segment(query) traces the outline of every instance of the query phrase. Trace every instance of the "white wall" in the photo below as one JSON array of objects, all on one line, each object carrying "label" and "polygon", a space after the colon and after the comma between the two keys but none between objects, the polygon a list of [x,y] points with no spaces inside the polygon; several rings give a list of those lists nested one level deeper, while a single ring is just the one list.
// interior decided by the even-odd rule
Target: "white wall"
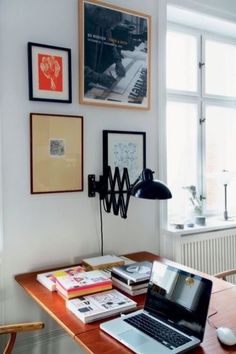
[{"label": "white wall", "polygon": [[[78,104],[78,0],[0,0],[0,65],[1,69],[0,90],[0,100],[2,166],[3,246],[0,291],[1,289],[0,321],[12,322],[42,319],[46,324],[46,331],[54,331],[58,326],[29,298],[14,280],[15,274],[61,264],[72,263],[85,256],[93,255],[99,253],[99,242],[100,234],[98,198],[87,198],[87,175],[94,172],[98,176],[102,171],[102,130],[107,129],[147,131],[147,165],[156,171],[159,165],[158,157],[161,151],[158,146],[159,140],[164,141],[158,114],[164,111],[163,84],[164,75],[161,64],[162,53],[165,30],[165,0],[150,0],[146,1],[130,0],[112,0],[108,2],[152,15],[152,84],[151,111],[146,111],[92,107]],[[30,195],[30,181],[29,112],[84,115],[84,192],[37,195]],[[73,104],[33,102],[28,100],[27,41],[72,48]],[[143,250],[158,252],[159,248],[158,219],[158,203],[132,199],[130,205],[127,221],[111,215],[104,215],[105,252],[122,253]],[[222,7],[222,1],[211,0],[208,4]]]},{"label": "white wall", "polygon": [[[4,310],[0,321],[12,322],[44,319],[47,331],[56,328],[54,323],[25,293],[14,280],[15,274],[51,266],[72,263],[85,256],[98,254],[100,233],[98,198],[87,198],[87,175],[94,172],[98,176],[102,171],[102,129],[109,129],[147,131],[147,165],[157,171],[157,100],[152,100],[152,109],[147,111],[93,107],[78,104],[78,0],[0,0],[0,11],[1,35],[0,39],[1,57],[1,81],[0,79],[2,131],[3,212],[3,279],[1,293],[1,304]],[[29,112],[84,115],[84,192],[30,195],[30,167]],[[72,48],[73,104],[34,102],[28,100],[27,47],[27,41]],[[157,202],[131,200],[127,221],[112,215],[104,215],[104,224],[105,252],[123,253],[142,250],[158,252],[158,235]],[[156,11],[155,0],[144,2],[129,0],[129,8],[153,15]],[[157,42],[154,37],[152,48],[153,58],[157,58]],[[109,1],[121,6],[127,6],[127,1]],[[157,80],[153,79],[152,92],[157,92]],[[157,32],[157,19],[153,18],[153,32]],[[157,78],[157,66],[153,66],[152,77]]]}]

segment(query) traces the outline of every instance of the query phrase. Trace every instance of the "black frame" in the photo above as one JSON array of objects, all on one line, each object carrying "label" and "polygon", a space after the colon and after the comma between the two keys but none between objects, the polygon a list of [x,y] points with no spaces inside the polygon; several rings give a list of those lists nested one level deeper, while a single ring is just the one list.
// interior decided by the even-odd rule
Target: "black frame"
[{"label": "black frame", "polygon": [[[72,93],[71,70],[71,50],[70,48],[66,48],[55,46],[36,43],[30,42],[28,42],[28,68],[29,90],[29,100],[41,101],[56,102],[67,103],[71,103],[72,101]],[[68,77],[66,81],[66,91],[64,90],[67,94],[65,98],[60,98],[59,94],[55,93],[55,98],[51,97],[47,97],[47,95],[45,92],[45,97],[37,97],[34,87],[35,74],[33,68],[33,54],[32,52],[34,47],[43,48],[54,51],[60,51],[64,52],[67,56],[68,66],[64,69],[66,69],[67,73],[63,72],[64,77],[66,74]],[[58,98],[56,97],[59,96]]]},{"label": "black frame", "polygon": [[[142,170],[146,168],[146,132],[132,131],[107,130],[103,130],[103,174],[105,174],[107,170],[108,165],[109,166],[111,167],[111,171],[113,172],[115,171],[115,167],[118,167],[123,169],[126,167],[128,170],[130,181],[132,185],[138,177],[142,171]],[[139,156],[140,159],[142,159],[142,166],[140,166],[140,170],[134,171],[137,173],[132,173],[132,172],[127,164],[122,165],[121,163],[119,166],[111,164],[112,161],[109,158],[109,137],[113,137],[116,135],[123,135],[127,137],[129,135],[134,138],[140,135],[142,147],[139,149],[142,156]]]}]

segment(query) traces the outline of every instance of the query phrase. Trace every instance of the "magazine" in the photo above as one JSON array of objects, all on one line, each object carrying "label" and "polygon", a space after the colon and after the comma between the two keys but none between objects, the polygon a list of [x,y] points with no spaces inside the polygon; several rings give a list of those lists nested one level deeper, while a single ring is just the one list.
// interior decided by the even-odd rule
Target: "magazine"
[{"label": "magazine", "polygon": [[148,280],[150,277],[152,266],[152,262],[146,261],[142,261],[144,262],[136,262],[132,264],[112,268],[112,272],[119,275],[124,278],[128,280],[128,285],[130,285],[130,282],[137,282],[145,280]]},{"label": "magazine", "polygon": [[78,298],[68,300],[66,303],[67,308],[73,312],[77,317],[85,323],[87,323],[103,318],[116,314],[118,314],[136,307],[137,303],[126,296],[114,289],[112,290],[85,296]]},{"label": "magazine", "polygon": [[85,271],[84,267],[77,265],[78,266],[73,266],[61,269],[59,269],[48,272],[41,273],[37,274],[37,275],[36,279],[49,290],[52,291],[56,291],[56,280],[55,276],[60,276],[73,273],[83,272]]}]

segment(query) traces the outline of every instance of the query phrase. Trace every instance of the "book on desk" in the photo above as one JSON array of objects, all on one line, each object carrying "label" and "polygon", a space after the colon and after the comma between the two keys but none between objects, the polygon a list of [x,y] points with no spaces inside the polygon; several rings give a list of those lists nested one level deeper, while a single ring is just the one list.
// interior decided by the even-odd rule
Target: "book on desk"
[{"label": "book on desk", "polygon": [[67,268],[58,269],[53,271],[40,273],[36,276],[37,281],[39,282],[49,290],[52,291],[56,291],[56,275],[57,277],[62,276],[64,276],[68,274],[83,272],[85,271],[85,268],[80,265],[76,265],[76,266],[67,267]]},{"label": "book on desk", "polygon": [[115,255],[106,255],[102,256],[88,258],[84,258],[82,261],[82,265],[86,267],[87,270],[98,270],[96,269],[102,270],[116,266],[120,266],[125,264],[125,260]]},{"label": "book on desk", "polygon": [[66,301],[66,307],[73,313],[81,320],[85,323],[93,322],[94,321],[127,311],[136,307],[137,303],[126,296],[122,294],[118,291],[114,289],[112,290],[94,294],[80,297],[80,298],[71,299]]},{"label": "book on desk", "polygon": [[147,292],[148,283],[152,266],[152,262],[143,261],[145,262],[137,262],[130,265],[122,266],[118,267],[114,267],[111,272],[111,278],[112,282],[115,287],[132,296],[143,294]]},{"label": "book on desk", "polygon": [[112,283],[111,279],[106,276],[102,271],[94,270],[95,271],[81,272],[73,274],[68,274],[64,276],[55,277],[56,279],[56,289],[59,295],[61,295],[64,299],[68,299],[85,295],[102,291],[108,290],[112,288]]},{"label": "book on desk", "polygon": [[116,278],[116,277],[113,276],[111,277],[113,286],[132,296],[141,295],[139,294],[144,294],[147,292],[148,282],[144,281],[146,282],[134,283],[133,285],[129,285],[123,282]]},{"label": "book on desk", "polygon": [[117,267],[113,267],[112,272],[113,276],[119,276],[124,279],[125,282],[129,285],[133,284],[134,283],[144,281],[148,281],[150,277],[152,266],[152,262],[147,261],[143,261],[141,262],[137,262],[130,264],[122,266]]}]

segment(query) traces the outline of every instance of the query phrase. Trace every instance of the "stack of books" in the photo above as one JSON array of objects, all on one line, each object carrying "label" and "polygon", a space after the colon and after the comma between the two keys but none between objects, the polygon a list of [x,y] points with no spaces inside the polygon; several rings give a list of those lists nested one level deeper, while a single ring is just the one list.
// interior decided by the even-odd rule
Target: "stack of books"
[{"label": "stack of books", "polygon": [[67,308],[73,313],[81,320],[85,323],[87,323],[116,314],[119,314],[128,310],[135,308],[138,304],[116,290],[114,288],[113,290],[107,291],[100,293],[85,296],[78,298],[68,300],[66,303]]},{"label": "stack of books", "polygon": [[102,271],[94,270],[95,271],[81,272],[76,272],[73,274],[67,274],[63,276],[55,276],[56,282],[56,289],[59,295],[61,295],[64,299],[68,299],[102,291],[109,290],[112,288],[112,282]]},{"label": "stack of books", "polygon": [[113,268],[111,272],[111,279],[114,286],[119,289],[127,293],[128,294],[133,296],[146,293],[151,272],[152,263],[148,261],[142,262],[136,262],[132,264],[116,267]]},{"label": "stack of books", "polygon": [[85,268],[79,265],[75,266],[72,266],[67,268],[59,269],[53,271],[41,273],[37,274],[37,281],[39,282],[49,290],[52,291],[56,291],[56,275],[57,277],[61,276],[64,276],[68,274],[72,274],[82,272],[86,271],[85,270]]}]

